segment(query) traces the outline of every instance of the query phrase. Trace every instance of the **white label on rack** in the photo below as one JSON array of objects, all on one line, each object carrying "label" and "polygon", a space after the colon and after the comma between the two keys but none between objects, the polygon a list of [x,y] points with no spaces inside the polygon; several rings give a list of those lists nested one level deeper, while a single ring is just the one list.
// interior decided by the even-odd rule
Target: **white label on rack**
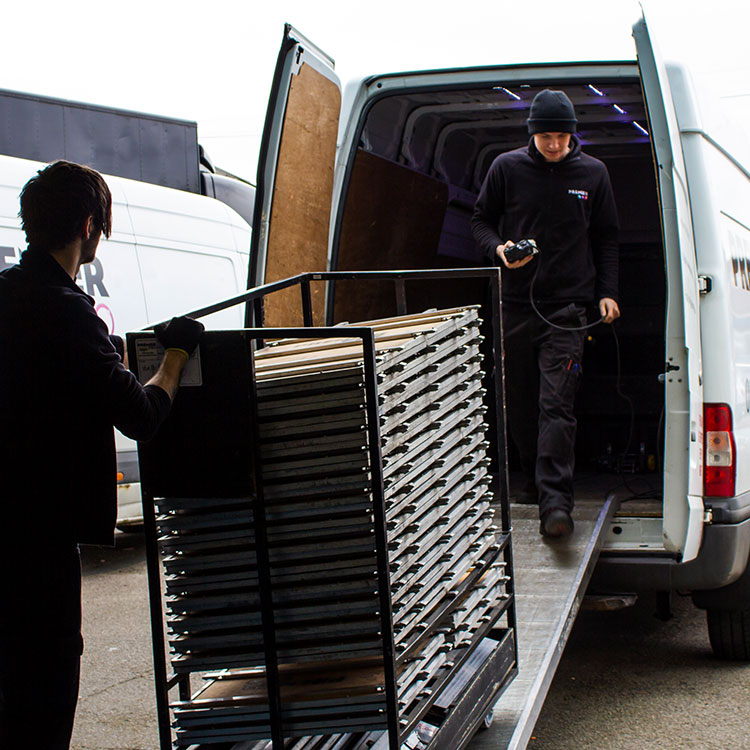
[{"label": "white label on rack", "polygon": [[[155,375],[164,355],[164,349],[156,339],[147,339],[143,338],[136,341],[136,355],[138,372],[140,377],[140,382],[144,384]],[[200,347],[197,347],[186,364],[181,376],[180,387],[202,386],[202,373],[200,359]]]}]

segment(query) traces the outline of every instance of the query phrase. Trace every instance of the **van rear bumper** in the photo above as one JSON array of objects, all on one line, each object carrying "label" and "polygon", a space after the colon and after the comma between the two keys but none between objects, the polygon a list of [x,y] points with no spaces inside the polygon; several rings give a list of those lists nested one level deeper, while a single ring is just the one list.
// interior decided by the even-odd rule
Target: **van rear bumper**
[{"label": "van rear bumper", "polygon": [[602,552],[591,582],[591,588],[607,591],[696,591],[722,588],[736,581],[746,570],[750,553],[750,517],[737,523],[715,523],[704,527],[704,538],[697,558],[687,563],[680,563],[672,556],[665,554]]},{"label": "van rear bumper", "polygon": [[740,495],[730,498],[725,499],[721,498],[706,498],[704,504],[706,509],[711,511],[713,523],[724,524],[737,524],[750,518],[750,492],[745,492]]}]

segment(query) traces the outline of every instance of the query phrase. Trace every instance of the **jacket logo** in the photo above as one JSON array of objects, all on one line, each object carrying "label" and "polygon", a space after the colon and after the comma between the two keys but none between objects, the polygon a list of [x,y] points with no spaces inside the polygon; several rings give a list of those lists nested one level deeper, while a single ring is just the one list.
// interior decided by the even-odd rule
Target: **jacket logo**
[{"label": "jacket logo", "polygon": [[572,195],[581,200],[588,200],[588,191],[584,190],[574,189],[569,189],[568,194]]}]

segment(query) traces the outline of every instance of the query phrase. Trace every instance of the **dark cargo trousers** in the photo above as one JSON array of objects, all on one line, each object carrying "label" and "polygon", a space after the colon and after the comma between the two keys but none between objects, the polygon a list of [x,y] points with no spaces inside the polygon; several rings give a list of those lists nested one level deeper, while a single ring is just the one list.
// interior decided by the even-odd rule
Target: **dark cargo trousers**
[{"label": "dark cargo trousers", "polygon": [[[506,407],[511,436],[519,451],[522,469],[527,479],[533,479],[537,488],[541,515],[558,506],[571,512],[573,506],[573,481],[576,428],[574,405],[577,382],[581,372],[584,332],[558,329],[544,322],[529,305],[514,305],[506,302],[503,307],[503,329],[505,361]],[[539,307],[540,311],[550,322],[562,327],[583,326],[586,321],[584,306],[571,304],[561,308]]]}]

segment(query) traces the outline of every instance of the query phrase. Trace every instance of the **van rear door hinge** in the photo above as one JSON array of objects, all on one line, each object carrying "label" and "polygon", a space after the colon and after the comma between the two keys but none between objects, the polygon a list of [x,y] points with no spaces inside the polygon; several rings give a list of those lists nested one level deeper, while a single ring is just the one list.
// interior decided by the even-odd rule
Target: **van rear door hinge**
[{"label": "van rear door hinge", "polygon": [[699,294],[705,295],[710,293],[712,290],[712,278],[707,275],[698,275],[698,288]]}]

